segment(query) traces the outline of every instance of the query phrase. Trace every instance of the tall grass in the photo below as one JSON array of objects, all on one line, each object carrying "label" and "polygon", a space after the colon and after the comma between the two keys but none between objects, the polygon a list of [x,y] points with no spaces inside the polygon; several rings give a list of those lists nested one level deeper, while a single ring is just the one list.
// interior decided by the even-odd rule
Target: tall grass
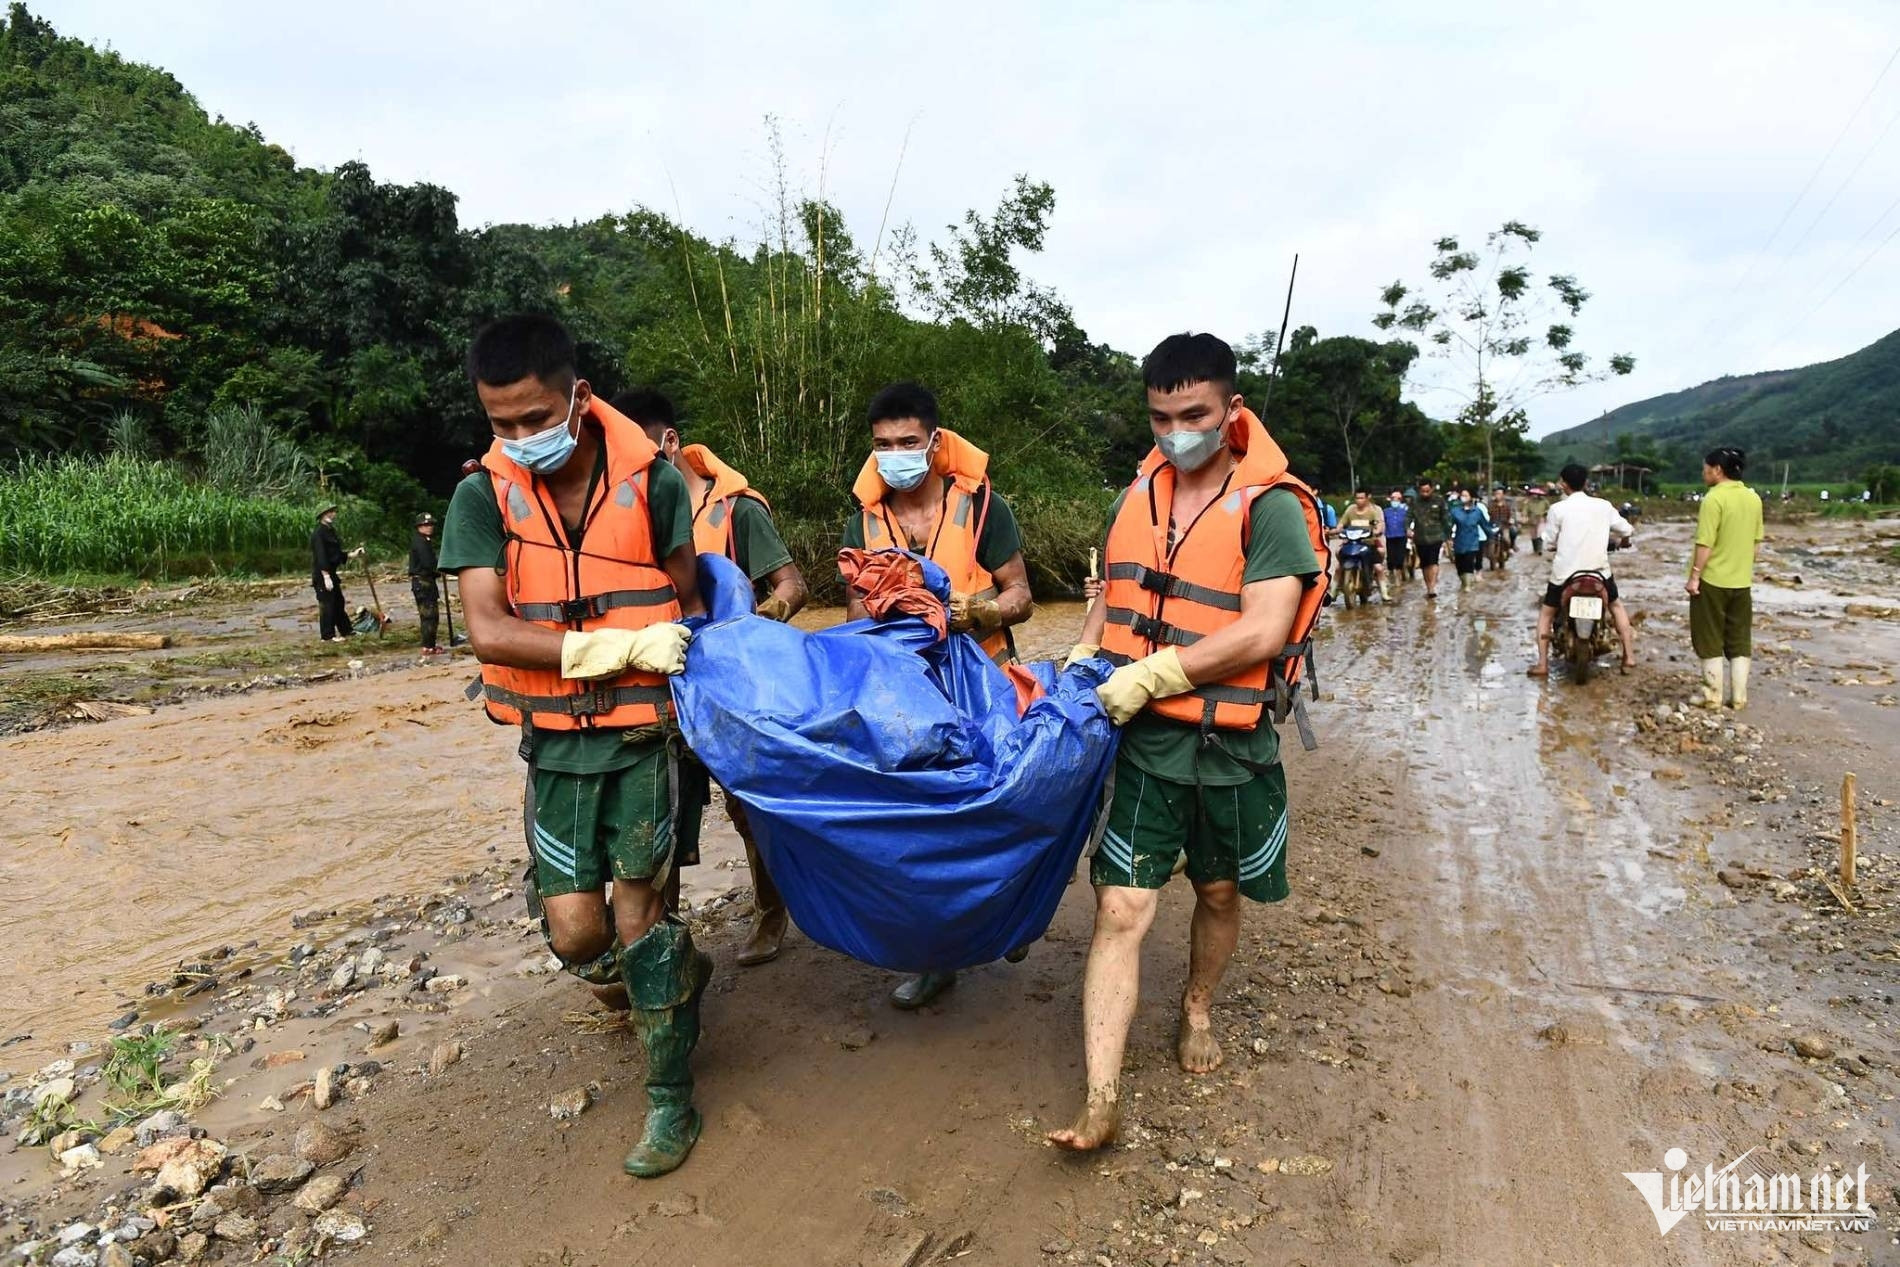
[{"label": "tall grass", "polygon": [[293,570],[305,562],[314,506],[290,498],[235,491],[192,479],[175,464],[114,453],[104,457],[33,458],[0,472],[0,558],[10,567],[45,575],[78,572],[130,574],[152,580],[230,570],[261,571]]}]

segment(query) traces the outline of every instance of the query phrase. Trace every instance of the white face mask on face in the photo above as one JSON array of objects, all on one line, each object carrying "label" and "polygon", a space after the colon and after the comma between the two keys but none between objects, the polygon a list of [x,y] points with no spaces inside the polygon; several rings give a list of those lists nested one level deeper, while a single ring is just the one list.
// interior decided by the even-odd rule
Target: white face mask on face
[{"label": "white face mask on face", "polygon": [[578,379],[570,392],[570,399],[566,413],[560,423],[520,440],[503,440],[503,452],[512,460],[536,474],[551,474],[563,467],[578,445],[578,430],[572,426],[578,386]]},{"label": "white face mask on face", "polygon": [[1156,442],[1165,457],[1178,471],[1192,472],[1205,466],[1224,446],[1224,424],[1202,431],[1189,431],[1177,430],[1156,438]]}]

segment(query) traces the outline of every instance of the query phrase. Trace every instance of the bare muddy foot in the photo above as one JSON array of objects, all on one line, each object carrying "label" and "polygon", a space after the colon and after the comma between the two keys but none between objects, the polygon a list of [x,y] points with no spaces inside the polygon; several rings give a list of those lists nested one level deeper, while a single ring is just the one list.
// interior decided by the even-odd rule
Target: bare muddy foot
[{"label": "bare muddy foot", "polygon": [[1119,1107],[1116,1098],[1092,1092],[1075,1122],[1067,1128],[1047,1133],[1045,1138],[1056,1147],[1069,1151],[1086,1152],[1101,1148],[1114,1140],[1119,1130]]},{"label": "bare muddy foot", "polygon": [[1189,1073],[1206,1073],[1217,1069],[1224,1062],[1224,1055],[1211,1030],[1211,1020],[1207,1018],[1193,1018],[1184,1011],[1180,1019],[1178,1038],[1178,1059],[1182,1068]]}]

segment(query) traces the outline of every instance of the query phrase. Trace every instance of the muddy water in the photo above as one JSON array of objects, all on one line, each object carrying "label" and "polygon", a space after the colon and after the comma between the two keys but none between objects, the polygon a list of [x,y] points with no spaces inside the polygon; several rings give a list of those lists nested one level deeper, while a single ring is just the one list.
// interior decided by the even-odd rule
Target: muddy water
[{"label": "muddy water", "polygon": [[[24,736],[1,743],[0,823],[5,823],[0,878],[7,900],[0,907],[0,1040],[28,1033],[32,1038],[0,1053],[0,1069],[51,1059],[70,1038],[96,1036],[100,1025],[135,1001],[144,985],[216,947],[256,941],[273,953],[295,941],[292,916],[398,893],[421,893],[483,862],[522,856],[514,733],[490,724],[461,697],[468,670],[463,662],[291,690],[163,708],[152,716]],[[721,812],[708,816],[702,866],[685,872],[685,896],[696,903],[747,881],[739,842]],[[1017,639],[1025,657],[1063,655],[1080,630],[1081,605],[1061,602],[1038,610]],[[800,616],[802,626],[822,627],[843,618],[832,609]]]}]

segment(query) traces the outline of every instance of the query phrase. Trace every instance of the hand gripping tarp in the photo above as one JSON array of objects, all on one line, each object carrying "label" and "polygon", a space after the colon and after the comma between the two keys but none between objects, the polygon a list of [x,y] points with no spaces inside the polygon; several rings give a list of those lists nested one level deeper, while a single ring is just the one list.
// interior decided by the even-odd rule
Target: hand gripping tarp
[{"label": "hand gripping tarp", "polygon": [[[744,803],[761,852],[799,927],[816,942],[869,963],[899,971],[950,970],[991,962],[1045,932],[1097,815],[1118,738],[1092,693],[1109,668],[1097,659],[1060,673],[1050,662],[1031,666],[1046,693],[1019,716],[1013,683],[967,634],[939,637],[921,618],[861,621],[812,633],[751,616],[752,584],[724,557],[700,555],[700,585],[711,615],[693,637],[684,674],[673,679],[674,700],[687,743],[725,789]],[[925,563],[927,584],[942,599],[950,592],[943,571]]]}]

